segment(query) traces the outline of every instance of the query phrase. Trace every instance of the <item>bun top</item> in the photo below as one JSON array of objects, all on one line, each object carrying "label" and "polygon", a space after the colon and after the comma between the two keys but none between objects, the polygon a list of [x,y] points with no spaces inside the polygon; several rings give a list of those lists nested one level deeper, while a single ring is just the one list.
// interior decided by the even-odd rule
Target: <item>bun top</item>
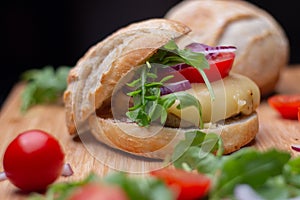
[{"label": "bun top", "polygon": [[119,79],[132,69],[142,64],[162,46],[172,39],[176,39],[183,35],[187,34],[190,30],[187,26],[175,21],[164,19],[151,19],[134,23],[117,31],[102,41],[90,48],[71,71],[68,77],[68,86],[64,94],[64,99],[66,111],[66,118],[68,130],[72,135],[77,131],[91,114],[102,105],[105,100],[110,99],[114,88]]},{"label": "bun top", "polygon": [[232,71],[250,77],[259,87],[263,96],[273,91],[280,74],[281,69],[287,65],[289,54],[289,44],[285,34],[282,28],[270,14],[254,5],[244,1],[237,0],[233,1],[227,0],[185,0],[174,7],[166,14],[165,18],[171,19],[182,22],[193,30],[188,34],[192,40],[212,46],[223,45],[232,45],[237,47],[236,58],[233,66]]}]

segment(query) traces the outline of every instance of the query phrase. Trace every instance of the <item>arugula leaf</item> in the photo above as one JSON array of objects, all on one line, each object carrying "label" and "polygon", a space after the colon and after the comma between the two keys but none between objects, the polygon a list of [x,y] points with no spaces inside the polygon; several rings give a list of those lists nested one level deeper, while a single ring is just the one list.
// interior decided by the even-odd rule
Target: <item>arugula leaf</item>
[{"label": "arugula leaf", "polygon": [[207,134],[198,130],[193,131],[185,132],[185,139],[178,143],[175,148],[172,156],[173,165],[177,168],[192,170],[196,170],[201,173],[214,174],[216,170],[219,168],[221,163],[216,155],[211,154],[217,152],[218,156],[222,155],[223,151],[223,146],[222,142],[220,138],[217,134],[211,133]]},{"label": "arugula leaf", "polygon": [[204,69],[209,68],[209,65],[207,59],[206,59],[204,54],[196,52],[192,52],[191,50],[187,49],[180,49],[177,45],[174,40],[170,40],[167,44],[165,44],[162,48],[158,50],[158,52],[149,59],[150,64],[151,63],[157,63],[165,65],[171,66],[176,64],[185,63],[200,69]]},{"label": "arugula leaf", "polygon": [[287,181],[288,183],[296,186],[300,188],[300,157],[296,157],[296,158],[291,159],[284,168],[284,174],[283,172],[284,177]]},{"label": "arugula leaf", "polygon": [[166,76],[162,78],[158,81],[155,80],[157,77],[154,72],[157,71],[157,67],[152,67],[148,61],[147,64],[141,67],[137,72],[137,74],[141,74],[139,78],[127,84],[127,86],[134,88],[136,90],[126,93],[133,98],[133,106],[129,108],[128,112],[126,112],[126,116],[130,119],[135,122],[140,126],[149,126],[151,122],[153,122],[160,118],[160,123],[163,124],[166,122],[167,116],[167,110],[174,104],[176,100],[180,100],[180,104],[176,108],[181,109],[191,106],[195,106],[199,112],[199,126],[203,127],[201,108],[199,101],[193,96],[185,92],[180,92],[172,93],[167,95],[161,96],[160,89],[166,81],[170,80],[174,76]]},{"label": "arugula leaf", "polygon": [[[216,148],[203,148],[204,145],[212,146],[218,148],[220,139],[216,134],[212,133],[206,134],[197,130],[188,132],[185,139],[176,147],[176,151],[185,150],[184,155],[174,162],[175,168],[182,168],[186,170],[196,170],[209,176],[213,182],[212,187],[208,195],[207,199],[235,199],[235,189],[241,186],[246,185],[249,189],[253,189],[254,194],[262,199],[270,199],[274,200],[289,199],[300,196],[300,187],[297,180],[296,182],[291,181],[292,176],[299,177],[300,173],[299,165],[300,163],[300,157],[291,159],[289,152],[283,152],[273,149],[262,152],[252,148],[244,148],[234,153],[225,156],[216,156],[210,152],[215,152]],[[153,177],[133,177],[121,172],[116,172],[106,175],[103,179],[92,173],[85,179],[77,182],[65,183],[56,183],[50,186],[45,195],[31,195],[30,200],[54,199],[58,200],[67,199],[74,190],[91,182],[108,185],[116,185],[123,189],[129,199],[152,200],[170,200],[175,198],[169,188],[160,180]]]},{"label": "arugula leaf", "polygon": [[[271,176],[268,177],[267,180],[262,186],[258,187],[252,187],[256,193],[257,194],[263,199],[281,200],[284,199],[299,199],[300,195],[300,186],[298,185],[299,181],[299,177],[300,173],[299,166],[300,157],[289,159],[288,162],[284,164],[283,171],[279,175]],[[292,183],[290,179],[291,178],[293,179]],[[251,177],[254,179],[257,177]],[[275,151],[277,150],[272,150]]]},{"label": "arugula leaf", "polygon": [[200,173],[204,173],[207,175],[211,175],[213,176],[216,170],[220,167],[219,165],[220,163],[214,155],[206,152],[201,149],[194,146],[192,146],[187,149],[184,154],[177,159],[174,163],[174,167],[182,169],[189,171],[197,170]]},{"label": "arugula leaf", "polygon": [[184,139],[176,146],[172,156],[172,161],[175,168],[180,168],[189,171],[196,170],[209,176],[213,181],[213,186],[210,191],[208,199],[220,199],[225,198],[234,199],[234,192],[235,188],[245,184],[249,187],[253,189],[255,193],[263,199],[274,199],[276,200],[287,199],[300,196],[300,157],[292,158],[288,152],[284,152],[273,149],[262,152],[249,147],[241,149],[229,155],[221,155],[223,151],[223,146],[220,137],[213,133],[206,134],[198,130],[186,132]]},{"label": "arugula leaf", "polygon": [[106,183],[110,184],[114,184],[119,186],[125,191],[129,198],[133,200],[137,199],[142,200],[169,200],[174,199],[174,198],[170,190],[168,190],[165,184],[161,181],[157,179],[151,177],[143,178],[137,178],[131,177],[129,178],[126,174],[122,173],[114,173],[105,177],[103,181]]},{"label": "arugula leaf", "polygon": [[202,110],[200,102],[194,96],[189,94],[185,92],[175,92],[177,93],[173,93],[166,95],[165,95],[160,98],[160,102],[166,110],[172,106],[175,102],[177,100],[179,100],[180,103],[178,104],[177,109],[183,109],[192,106],[196,107],[197,111],[198,109],[199,117],[199,127],[202,128],[204,127],[204,124],[202,120]]},{"label": "arugula leaf", "polygon": [[149,62],[154,63],[159,63],[161,64],[170,66],[182,63],[185,63],[194,67],[198,69],[199,73],[201,74],[210,94],[213,101],[215,99],[215,95],[212,87],[206,75],[203,70],[209,68],[210,66],[204,54],[197,52],[193,52],[189,49],[180,49],[177,45],[174,40],[170,40],[167,44],[164,45],[162,49],[161,49],[151,58],[150,58]]},{"label": "arugula leaf", "polygon": [[34,69],[26,71],[21,75],[21,79],[27,83],[27,84],[22,94],[22,100],[21,111],[24,112],[28,110],[32,106],[37,104],[48,103],[52,103],[56,101],[60,97],[67,86],[67,78],[70,68],[71,67],[64,66],[58,67],[56,72],[52,66],[47,66],[42,69]]},{"label": "arugula leaf", "polygon": [[279,176],[270,177],[264,185],[260,187],[255,189],[256,193],[260,195],[263,199],[269,199],[276,200],[289,199],[295,197],[299,197],[300,195],[300,188],[295,187],[292,185],[288,184],[282,175],[277,175]]},{"label": "arugula leaf", "polygon": [[67,182],[55,183],[49,186],[44,196],[40,195],[41,194],[33,193],[29,198],[29,200],[64,200],[68,198],[74,190],[89,183],[101,183],[101,179],[94,173],[90,173],[89,175],[82,180],[71,182]]},{"label": "arugula leaf", "polygon": [[227,157],[222,157],[225,159],[222,167],[220,176],[218,177],[218,181],[215,188],[213,192],[214,196],[223,197],[232,193],[235,186],[239,184],[247,184],[254,188],[258,188],[265,184],[268,178],[281,174],[284,166],[290,158],[290,154],[286,152],[280,152],[275,150],[271,150],[264,152],[260,152],[256,150],[249,148],[244,148],[233,154]]},{"label": "arugula leaf", "polygon": [[[199,127],[203,129],[203,123],[202,119],[201,106],[197,99],[188,93],[182,92],[165,95],[160,98],[160,89],[158,89],[164,85],[162,84],[172,78],[174,76],[166,76],[159,81],[155,81],[157,70],[150,70],[153,68],[150,63],[158,63],[167,66],[171,66],[176,64],[185,63],[195,67],[201,73],[211,95],[212,101],[215,98],[214,93],[209,81],[204,72],[203,69],[210,67],[203,53],[193,52],[188,49],[180,49],[174,41],[172,39],[146,62],[146,67],[143,67],[138,71],[141,76],[126,85],[136,89],[126,94],[133,97],[134,106],[130,107],[126,115],[130,119],[135,122],[140,126],[149,126],[150,123],[160,118],[160,123],[164,124],[167,118],[167,109],[171,107],[175,102],[177,100],[181,101],[177,109],[182,109],[191,106],[195,106],[199,112]],[[151,82],[147,79],[153,80]]]},{"label": "arugula leaf", "polygon": [[94,173],[92,173],[82,180],[73,182],[64,182],[52,184],[48,189],[44,196],[38,194],[34,194],[30,196],[29,200],[64,200],[69,198],[73,191],[79,188],[90,183],[95,183],[114,186],[115,185],[120,187],[128,195],[128,199],[137,200],[135,199],[144,200],[173,200],[174,198],[173,194],[162,181],[151,177],[144,178],[134,177],[128,177],[125,173],[119,172],[115,172],[105,176],[101,178]]}]

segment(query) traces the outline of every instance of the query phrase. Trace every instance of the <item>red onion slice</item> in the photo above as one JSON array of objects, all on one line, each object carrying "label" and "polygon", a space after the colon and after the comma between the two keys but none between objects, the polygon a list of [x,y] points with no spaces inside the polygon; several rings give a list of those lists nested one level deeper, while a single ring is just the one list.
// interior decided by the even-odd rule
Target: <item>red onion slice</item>
[{"label": "red onion slice", "polygon": [[74,172],[73,171],[70,164],[69,163],[65,163],[63,166],[63,167],[62,171],[61,176],[67,177],[73,175]]},{"label": "red onion slice", "polygon": [[183,91],[184,91],[191,88],[191,85],[189,81],[187,80],[184,80],[180,81],[172,83],[165,84],[164,86],[160,88],[161,92],[161,95],[164,95],[176,92]]},{"label": "red onion slice", "polygon": [[212,58],[213,58],[219,54],[220,53],[225,53],[234,52],[236,51],[236,47],[234,46],[216,46],[214,47],[199,43],[192,43],[188,45],[185,48],[189,49],[194,52],[203,53],[206,57],[207,59]]},{"label": "red onion slice", "polygon": [[291,147],[292,149],[298,152],[300,152],[300,145],[298,144],[292,144]]},{"label": "red onion slice", "polygon": [[179,64],[171,66],[172,69],[178,71],[179,71],[186,68],[190,67],[190,65],[184,63],[180,63],[182,64]]},{"label": "red onion slice", "polygon": [[5,172],[0,172],[0,181],[8,180],[7,179],[7,177]]}]

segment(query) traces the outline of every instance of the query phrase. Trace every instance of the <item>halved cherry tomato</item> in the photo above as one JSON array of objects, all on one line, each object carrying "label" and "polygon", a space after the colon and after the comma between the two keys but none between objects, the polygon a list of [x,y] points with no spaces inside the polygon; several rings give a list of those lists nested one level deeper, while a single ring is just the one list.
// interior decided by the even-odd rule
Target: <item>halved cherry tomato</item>
[{"label": "halved cherry tomato", "polygon": [[90,184],[85,185],[76,189],[75,190],[68,199],[69,200],[117,200],[126,200],[128,199],[125,192],[121,189],[119,187],[113,186],[103,186],[99,184],[94,183],[90,183]]},{"label": "halved cherry tomato", "polygon": [[55,181],[61,173],[64,162],[64,154],[59,143],[54,137],[47,133],[41,130],[28,130],[18,135],[8,146],[5,152],[3,160],[3,165],[5,173],[7,177],[14,185],[22,190],[27,191],[44,191],[48,185]]},{"label": "halved cherry tomato", "polygon": [[[228,53],[220,53],[216,56],[208,59],[209,65],[210,63],[210,68],[208,69],[204,69],[204,71],[210,82],[219,80],[227,76],[228,76],[233,64],[235,56],[235,54],[231,52],[226,52]],[[201,75],[198,70],[195,67],[189,66],[185,67],[183,67],[180,71],[179,69],[180,74],[181,74],[192,83],[204,83],[204,81]]]},{"label": "halved cherry tomato", "polygon": [[280,95],[275,95],[267,99],[270,106],[277,110],[281,115],[283,118],[290,119],[297,119],[298,113],[298,107],[300,107],[300,94],[291,94],[293,95],[285,94],[278,94]]},{"label": "halved cherry tomato", "polygon": [[211,180],[203,174],[200,174],[184,171],[185,170],[166,168],[162,168],[164,169],[161,169],[150,172],[150,174],[164,181],[171,190],[174,191],[175,195],[178,195],[177,199],[180,200],[188,200],[197,199],[205,196],[208,192],[210,188],[211,184]]}]

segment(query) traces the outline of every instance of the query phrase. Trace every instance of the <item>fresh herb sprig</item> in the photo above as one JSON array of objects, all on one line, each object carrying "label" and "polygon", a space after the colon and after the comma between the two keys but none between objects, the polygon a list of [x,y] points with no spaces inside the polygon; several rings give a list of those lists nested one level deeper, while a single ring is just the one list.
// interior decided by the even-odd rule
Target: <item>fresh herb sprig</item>
[{"label": "fresh herb sprig", "polygon": [[160,89],[166,81],[167,81],[174,77],[171,75],[163,77],[160,81],[155,81],[158,77],[156,73],[152,73],[158,69],[153,67],[152,67],[149,61],[136,72],[141,75],[139,78],[127,84],[130,87],[135,88],[135,90],[131,92],[127,93],[127,95],[133,98],[133,106],[129,108],[129,112],[126,112],[127,117],[141,126],[149,126],[151,122],[158,120],[160,117],[160,123],[163,124],[167,121],[167,110],[174,104],[177,99],[181,102],[177,107],[177,109],[182,109],[191,106],[195,106],[199,113],[199,126],[203,127],[202,117],[201,106],[198,100],[193,96],[185,92],[178,92],[169,94],[162,96]]},{"label": "fresh herb sprig", "polygon": [[204,72],[203,69],[209,68],[208,62],[202,53],[193,52],[188,49],[179,49],[174,40],[170,40],[167,44],[162,47],[156,54],[152,56],[146,64],[147,67],[143,67],[140,71],[140,77],[127,85],[136,89],[136,90],[127,94],[129,96],[133,97],[134,101],[134,105],[130,107],[128,112],[126,113],[127,117],[141,126],[148,126],[151,122],[160,118],[160,123],[164,124],[167,118],[167,109],[171,107],[178,99],[180,102],[176,109],[182,109],[191,106],[195,106],[199,112],[199,127],[203,129],[201,106],[198,100],[191,95],[185,92],[178,92],[162,96],[160,94],[160,89],[166,81],[172,78],[172,76],[167,76],[159,81],[153,81],[158,77],[155,73],[151,71],[151,63],[160,64],[164,66],[171,66],[182,63],[184,63],[196,67],[202,75],[205,82],[211,95],[212,101],[215,98],[214,93],[209,81]]},{"label": "fresh herb sprig", "polygon": [[[187,132],[185,140],[183,140],[177,145],[172,158],[176,168],[181,168],[188,171],[197,171],[210,177],[213,182],[209,194],[205,199],[236,199],[235,189],[243,185],[249,187],[259,199],[270,199],[274,200],[291,199],[295,199],[300,196],[300,157],[292,158],[288,152],[271,149],[264,151],[259,151],[253,148],[244,148],[236,152],[229,155],[222,155],[223,145],[220,136],[213,133],[206,133],[196,130]],[[75,182],[66,182],[56,183],[50,186],[44,195],[35,194],[30,196],[30,200],[58,200],[67,199],[77,189],[87,184],[94,183],[104,185],[118,186],[123,189],[129,199],[154,200],[169,200],[174,199],[170,190],[163,182],[153,177],[133,177],[121,172],[115,172],[100,178],[97,174],[92,173],[83,180]]]},{"label": "fresh herb sprig", "polygon": [[82,180],[71,182],[67,182],[55,183],[51,185],[48,187],[46,192],[45,195],[43,195],[36,193],[32,193],[31,196],[29,196],[28,200],[64,200],[68,198],[76,188],[79,188],[91,183],[100,183],[100,180],[98,176],[94,173],[91,173]]},{"label": "fresh herb sprig", "polygon": [[178,64],[184,63],[194,67],[198,70],[202,77],[207,87],[210,94],[212,100],[216,99],[215,98],[215,95],[212,87],[204,71],[202,70],[207,69],[210,67],[210,66],[204,54],[197,52],[193,52],[189,49],[180,49],[173,39],[169,41],[169,42],[160,49],[158,51],[155,55],[150,58],[149,62],[152,63],[159,63],[165,65],[172,66]]},{"label": "fresh herb sprig", "polygon": [[212,133],[206,134],[197,130],[185,133],[186,138],[177,145],[172,156],[172,160],[175,167],[191,171],[196,169],[199,173],[203,173],[211,177],[214,182],[209,195],[208,199],[234,198],[234,192],[237,187],[244,185],[252,189],[255,194],[263,199],[271,199],[277,200],[293,198],[300,195],[300,157],[292,158],[289,153],[272,149],[262,152],[250,147],[242,149],[229,155],[219,156],[223,153],[221,139],[218,135]]},{"label": "fresh herb sprig", "polygon": [[56,70],[51,66],[47,66],[41,69],[33,69],[26,71],[21,75],[21,79],[26,82],[26,86],[22,94],[22,100],[21,111],[24,112],[28,110],[32,106],[37,104],[48,103],[52,103],[56,101],[61,97],[63,92],[67,86],[67,78],[69,71],[72,68],[65,66],[59,66]]},{"label": "fresh herb sprig", "polygon": [[[64,182],[51,185],[44,196],[37,194],[33,194],[30,196],[30,200],[64,200],[69,198],[76,189],[79,189],[83,186],[91,183],[96,184],[108,186],[117,186],[121,188],[126,194],[129,199],[136,200],[134,199],[143,200],[173,200],[174,197],[170,189],[160,180],[151,177],[145,178],[134,177],[130,177],[124,173],[120,172],[115,172],[110,174],[109,174],[104,177],[100,177],[94,173],[92,173],[84,179],[76,182],[64,183]],[[89,199],[88,195],[86,198]]]}]

